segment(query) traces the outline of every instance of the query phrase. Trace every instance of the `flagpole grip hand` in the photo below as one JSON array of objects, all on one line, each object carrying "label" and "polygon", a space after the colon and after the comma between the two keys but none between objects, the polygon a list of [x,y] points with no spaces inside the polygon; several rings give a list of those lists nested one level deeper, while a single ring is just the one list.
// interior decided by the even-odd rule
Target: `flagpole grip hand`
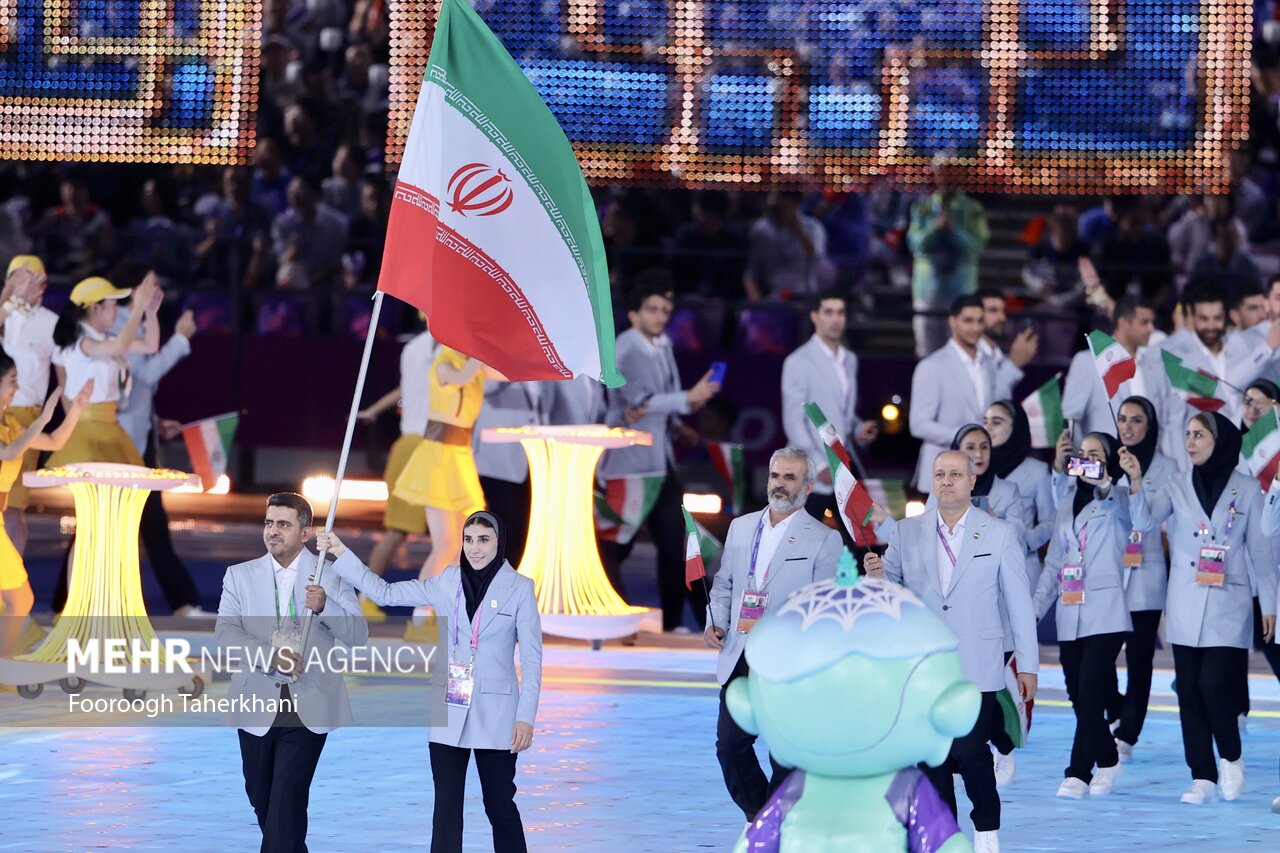
[{"label": "flagpole grip hand", "polygon": [[874,552],[868,552],[862,559],[863,568],[867,577],[872,578],[884,578],[883,558]]},{"label": "flagpole grip hand", "polygon": [[724,629],[714,626],[708,626],[704,631],[704,642],[708,648],[719,650],[722,649],[724,644],[723,639],[725,634]]},{"label": "flagpole grip hand", "polygon": [[316,533],[316,545],[319,550],[327,552],[336,559],[340,557],[348,550],[344,543],[340,540],[334,532],[330,530],[321,530]]},{"label": "flagpole grip hand", "polygon": [[1129,451],[1128,447],[1122,447],[1119,451],[1119,463],[1121,468],[1130,480],[1132,491],[1137,492],[1141,487],[1141,482],[1143,474],[1141,464],[1135,455]]}]

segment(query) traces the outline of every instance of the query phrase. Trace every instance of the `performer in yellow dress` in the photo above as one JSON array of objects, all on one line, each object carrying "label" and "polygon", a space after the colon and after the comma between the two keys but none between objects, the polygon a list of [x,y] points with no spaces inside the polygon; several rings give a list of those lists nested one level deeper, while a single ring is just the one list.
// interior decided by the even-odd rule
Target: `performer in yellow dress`
[{"label": "performer in yellow dress", "polygon": [[[126,353],[154,354],[159,346],[159,324],[156,317],[162,297],[154,273],[149,273],[140,285],[132,290],[117,288],[104,278],[91,276],[75,286],[54,330],[54,342],[57,347],[53,360],[66,395],[76,395],[88,380],[94,379],[94,390],[78,426],[64,447],[52,455],[47,463],[50,467],[80,462],[111,462],[144,465],[136,446],[117,420],[117,407],[128,382]],[[120,333],[113,337],[109,332],[115,323],[119,301],[133,293],[130,313]],[[140,338],[138,332],[145,316],[147,320]]]},{"label": "performer in yellow dress", "polygon": [[[11,489],[22,471],[24,454],[30,450],[60,450],[75,429],[94,387],[92,380],[85,383],[74,399],[67,402],[65,419],[54,432],[46,434],[42,431],[50,421],[62,394],[62,388],[55,390],[29,425],[23,423],[7,410],[19,389],[17,367],[9,356],[0,351],[0,409],[4,410],[0,417],[0,510],[4,510]],[[12,655],[16,652],[26,650],[16,648],[23,634],[34,599],[22,558],[2,526],[0,526],[0,601],[3,605],[3,620],[0,624],[0,657]]]},{"label": "performer in yellow dress", "polygon": [[[53,333],[58,315],[42,305],[47,279],[42,261],[34,255],[17,255],[10,261],[0,299],[0,344],[16,365],[18,389],[11,405],[6,408],[24,427],[30,426],[41,413],[49,385],[54,348]],[[21,470],[9,494],[8,508],[4,510],[4,526],[19,553],[24,552],[27,538],[26,513],[29,496],[20,474],[37,469],[39,450],[28,449],[23,457]]]},{"label": "performer in yellow dress", "polygon": [[[453,561],[461,546],[460,535],[465,519],[473,512],[484,508],[485,504],[472,452],[472,431],[482,405],[486,375],[499,379],[503,377],[476,360],[442,345],[431,364],[427,426],[423,441],[417,445],[395,484],[392,495],[410,504],[425,507],[427,529],[432,541],[432,550],[420,573],[421,580],[438,575]],[[414,625],[422,625],[430,611],[427,607],[419,607],[414,612]]]}]

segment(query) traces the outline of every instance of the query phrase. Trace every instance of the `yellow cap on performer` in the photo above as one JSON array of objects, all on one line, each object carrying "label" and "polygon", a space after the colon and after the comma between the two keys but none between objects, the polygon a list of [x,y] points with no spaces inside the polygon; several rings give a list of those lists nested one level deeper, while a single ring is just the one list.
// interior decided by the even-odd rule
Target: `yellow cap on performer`
[{"label": "yellow cap on performer", "polygon": [[103,277],[94,276],[84,279],[75,286],[70,295],[70,301],[77,306],[84,307],[106,300],[120,300],[129,296],[131,289],[124,289],[116,288],[113,284]]},{"label": "yellow cap on performer", "polygon": [[45,274],[45,268],[40,258],[34,255],[16,255],[10,262],[7,269],[6,277],[15,271],[22,268],[26,268],[37,274]]}]

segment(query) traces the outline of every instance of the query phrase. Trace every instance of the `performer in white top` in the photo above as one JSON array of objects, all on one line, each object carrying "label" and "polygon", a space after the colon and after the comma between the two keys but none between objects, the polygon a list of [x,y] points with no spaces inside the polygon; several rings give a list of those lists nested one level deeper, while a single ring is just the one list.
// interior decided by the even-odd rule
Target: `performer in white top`
[{"label": "performer in white top", "polygon": [[[25,427],[31,426],[40,415],[49,389],[51,360],[54,350],[53,331],[58,316],[41,304],[47,283],[44,265],[38,257],[31,255],[17,255],[10,261],[3,290],[0,294],[0,344],[16,365],[18,387],[12,404],[5,410]],[[22,483],[22,474],[35,469],[40,451],[30,447],[23,456],[21,469],[9,493],[9,503],[4,512],[4,524],[17,551],[23,553],[27,539],[26,510],[28,504],[28,491]]]}]

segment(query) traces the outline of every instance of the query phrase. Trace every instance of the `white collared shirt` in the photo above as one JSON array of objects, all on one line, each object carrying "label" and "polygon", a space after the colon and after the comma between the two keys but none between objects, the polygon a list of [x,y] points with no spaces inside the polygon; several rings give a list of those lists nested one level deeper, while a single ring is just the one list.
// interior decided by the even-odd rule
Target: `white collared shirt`
[{"label": "white collared shirt", "polygon": [[38,406],[43,404],[49,382],[51,361],[55,348],[53,341],[53,331],[58,315],[43,306],[34,306],[30,310],[16,311],[9,314],[3,325],[2,343],[4,350],[15,362],[19,387],[12,402],[12,406]]},{"label": "white collared shirt", "polygon": [[[278,611],[281,620],[287,620],[290,604],[293,600],[293,594],[301,559],[310,552],[304,548],[287,567],[282,565],[272,556],[271,561],[274,572]],[[301,621],[301,612],[295,604],[294,609],[296,617]]]},{"label": "white collared shirt", "polygon": [[842,392],[842,398],[847,404],[849,395],[849,380],[847,367],[849,351],[841,345],[837,345],[833,353],[826,343],[819,339],[819,344],[823,353],[831,360]]},{"label": "white collared shirt", "polygon": [[1225,379],[1227,373],[1225,340],[1219,352],[1215,355],[1207,348],[1201,340],[1198,335],[1194,335],[1194,342],[1208,360],[1211,366],[1211,372],[1220,379]]},{"label": "white collared shirt", "polygon": [[[954,577],[955,569],[947,552],[947,546],[951,548],[951,553],[958,561],[963,543],[963,537],[970,508],[966,509],[953,528],[949,531],[939,512],[938,517],[938,537],[935,544],[941,587],[944,594],[949,593]],[[945,538],[946,546],[942,543]]]},{"label": "white collared shirt", "polygon": [[974,389],[979,411],[985,412],[988,403],[987,398],[987,378],[981,362],[981,351],[976,352],[972,358],[953,338],[948,341],[959,356]]},{"label": "white collared shirt", "polygon": [[795,510],[775,525],[771,522],[770,510],[766,508],[763,512],[759,547],[755,564],[755,589],[759,590],[763,587],[767,579],[770,564],[778,548],[783,542],[792,521],[802,512],[803,508]]}]

